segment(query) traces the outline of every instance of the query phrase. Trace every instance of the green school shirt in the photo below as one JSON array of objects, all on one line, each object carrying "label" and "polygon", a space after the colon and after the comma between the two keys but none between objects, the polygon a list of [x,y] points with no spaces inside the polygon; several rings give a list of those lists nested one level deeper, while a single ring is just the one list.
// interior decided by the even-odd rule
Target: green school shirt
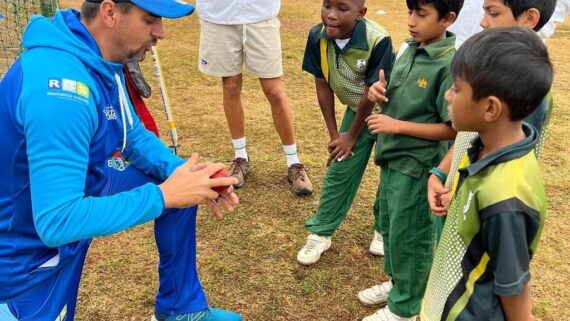
[{"label": "green school shirt", "polygon": [[[396,119],[418,123],[443,123],[449,121],[445,92],[452,86],[451,61],[455,53],[455,35],[447,31],[445,39],[431,44],[420,49],[417,43],[412,40],[406,40],[409,46],[395,62],[387,90],[389,101],[382,109],[382,113]],[[386,166],[392,169],[418,178],[423,169],[432,167],[437,165],[447,150],[448,142],[428,140],[404,135],[379,134],[377,140],[375,161],[377,165]]]},{"label": "green school shirt", "polygon": [[350,40],[344,48],[340,49],[333,39],[328,38],[322,23],[316,25],[310,30],[306,46],[302,68],[316,77],[325,78],[325,73],[322,68],[321,45],[321,40],[326,41],[326,50],[329,76],[327,80],[331,88],[340,101],[356,112],[361,98],[364,92],[365,86],[370,85],[377,81],[379,70],[383,68],[388,78],[392,68],[394,56],[392,42],[386,30],[379,25],[366,19],[362,19],[356,23]]}]

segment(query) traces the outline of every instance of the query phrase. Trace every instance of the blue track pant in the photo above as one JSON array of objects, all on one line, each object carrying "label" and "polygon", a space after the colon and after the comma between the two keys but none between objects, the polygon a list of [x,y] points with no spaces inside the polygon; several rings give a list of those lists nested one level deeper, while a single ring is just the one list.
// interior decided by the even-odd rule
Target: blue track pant
[{"label": "blue track pant", "polygon": [[[165,210],[163,214],[155,220],[155,238],[160,258],[158,270],[159,274],[159,287],[156,299],[155,309],[161,313],[170,314],[181,314],[199,311],[208,307],[206,298],[198,277],[196,266],[196,221],[197,207],[178,210]],[[42,285],[20,297],[15,301],[5,304],[0,304],[0,321],[70,321],[74,319],[79,283],[84,262],[90,243],[90,239],[78,243],[77,254],[64,262],[59,262],[55,265],[33,271],[32,273],[44,273],[48,275]],[[102,195],[111,195],[131,189],[156,180],[143,173],[133,166],[114,168],[107,168],[110,179]]]}]

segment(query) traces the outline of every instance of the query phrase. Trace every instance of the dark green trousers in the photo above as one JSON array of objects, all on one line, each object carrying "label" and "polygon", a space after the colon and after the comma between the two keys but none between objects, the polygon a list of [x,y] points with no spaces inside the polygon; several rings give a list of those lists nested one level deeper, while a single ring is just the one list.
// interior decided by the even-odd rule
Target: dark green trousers
[{"label": "dark green trousers", "polygon": [[[327,168],[323,183],[319,205],[315,215],[306,221],[305,228],[309,231],[321,236],[332,236],[336,230],[346,217],[351,206],[361,181],[364,172],[366,168],[374,145],[376,141],[376,135],[371,134],[365,125],[352,148],[354,155],[347,160],[341,162],[333,161]],[[345,132],[349,130],[355,117],[356,113],[348,107],[345,112],[340,130],[340,132]]]},{"label": "dark green trousers", "polygon": [[409,317],[419,314],[421,300],[424,294],[432,262],[434,241],[435,240],[433,219],[427,199],[427,188],[428,168],[417,178],[401,173],[383,165],[381,173],[378,198],[379,202],[377,219],[380,223],[380,232],[384,239],[384,272],[393,278],[394,286],[390,292],[388,300],[388,305],[391,311],[401,317]]}]

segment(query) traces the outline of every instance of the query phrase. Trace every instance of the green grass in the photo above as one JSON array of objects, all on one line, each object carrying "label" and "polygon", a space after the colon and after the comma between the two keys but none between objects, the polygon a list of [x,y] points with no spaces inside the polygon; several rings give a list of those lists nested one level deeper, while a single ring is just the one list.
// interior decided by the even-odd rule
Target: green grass
[{"label": "green grass", "polygon": [[[257,79],[248,76],[244,78],[243,101],[246,111],[248,145],[254,171],[244,188],[237,192],[242,201],[236,212],[221,220],[215,220],[206,209],[201,209],[198,221],[198,260],[201,279],[211,305],[236,310],[249,321],[311,320],[358,320],[376,310],[359,305],[356,295],[359,290],[387,279],[381,269],[382,259],[373,257],[366,251],[372,236],[372,205],[379,175],[378,168],[371,163],[348,217],[334,238],[332,247],[317,264],[309,268],[300,266],[295,260],[296,253],[305,242],[304,222],[316,209],[327,156],[326,147],[328,136],[316,99],[312,76],[301,71],[300,67],[308,29],[320,20],[320,1],[284,0],[281,11],[283,54],[286,88],[293,111],[298,143],[302,160],[310,166],[310,175],[316,188],[314,196],[306,198],[292,196],[285,178],[285,161],[280,143],[271,121],[270,107],[263,96]],[[568,283],[570,246],[566,236],[570,234],[569,203],[570,185],[570,149],[564,138],[570,134],[570,59],[565,49],[570,46],[570,23],[565,23],[548,43],[557,74],[553,89],[556,105],[541,166],[544,174],[549,202],[549,214],[543,237],[532,265],[534,313],[540,321],[570,320],[570,287]],[[95,240],[87,260],[79,300],[77,321],[120,320],[147,320],[153,310],[154,297],[158,282],[156,269],[157,259],[151,223],[113,236]],[[230,161],[233,156],[221,103],[221,80],[200,74],[197,68],[199,29],[197,16],[166,22],[169,37],[158,45],[184,156],[197,151],[207,160]],[[387,0],[382,2],[368,1],[368,17],[384,25],[392,35],[396,49],[407,35],[405,3],[401,1]],[[149,58],[144,66],[155,93],[149,104],[161,128],[166,128]],[[374,14],[379,9],[386,11],[386,15]],[[163,131],[163,138],[169,143],[168,133]]]}]

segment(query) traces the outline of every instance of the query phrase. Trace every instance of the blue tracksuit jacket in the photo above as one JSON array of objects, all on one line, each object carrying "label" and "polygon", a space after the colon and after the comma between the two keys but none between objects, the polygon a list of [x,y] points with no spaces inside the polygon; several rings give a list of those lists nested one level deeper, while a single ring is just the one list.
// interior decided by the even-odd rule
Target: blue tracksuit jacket
[{"label": "blue tracksuit jacket", "polygon": [[45,274],[39,276],[33,273],[50,259],[57,258],[61,264],[74,255],[80,240],[111,234],[154,219],[161,215],[164,207],[161,191],[157,185],[149,183],[130,191],[103,198],[99,196],[108,181],[103,169],[109,157],[120,150],[135,166],[157,178],[165,179],[183,162],[152,134],[144,129],[124,95],[126,91],[120,65],[103,59],[94,40],[79,20],[79,13],[74,10],[60,11],[53,19],[38,17],[33,18],[23,37],[25,51],[8,72],[0,84],[0,303],[12,300],[41,282]]}]

